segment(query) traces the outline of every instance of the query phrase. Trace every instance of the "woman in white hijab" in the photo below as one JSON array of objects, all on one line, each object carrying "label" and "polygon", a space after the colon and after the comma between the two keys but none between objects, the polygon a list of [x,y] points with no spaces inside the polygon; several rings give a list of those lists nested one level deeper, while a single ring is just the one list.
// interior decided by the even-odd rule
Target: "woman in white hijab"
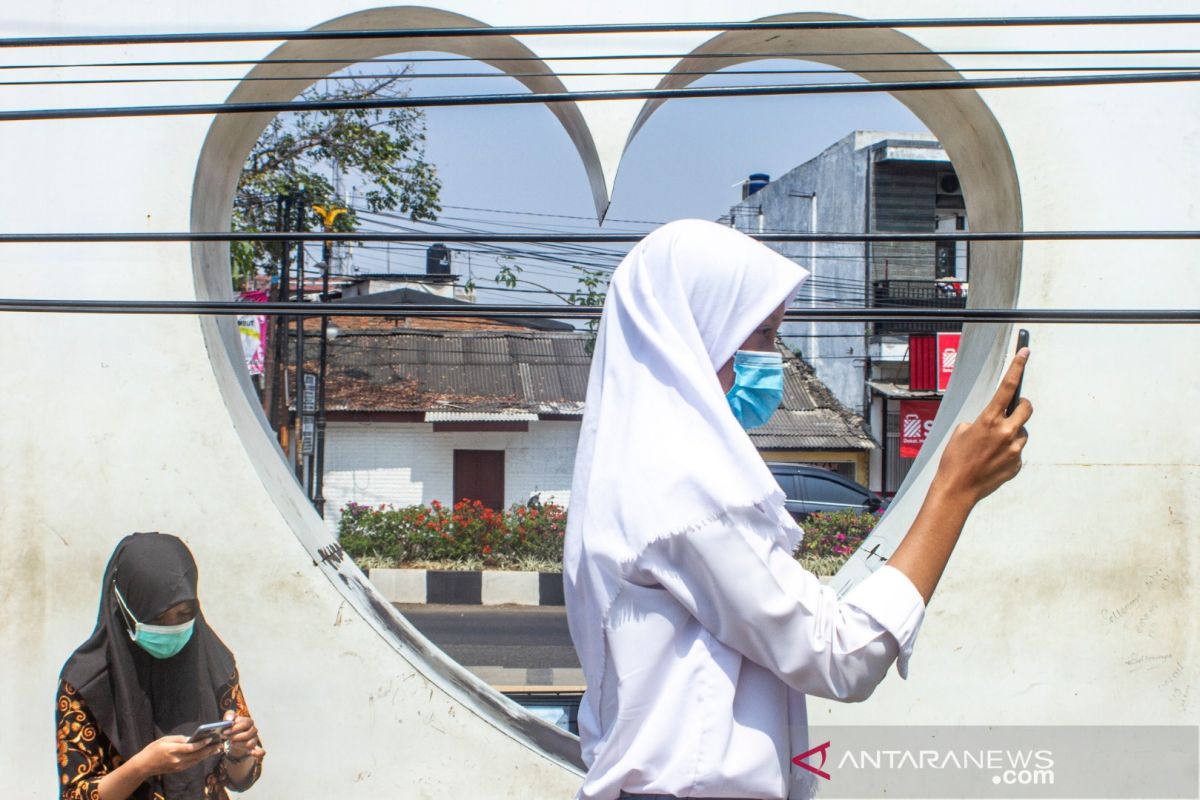
[{"label": "woman in white hijab", "polygon": [[928,600],[973,504],[1017,473],[1031,407],[1026,400],[1009,419],[1002,416],[1028,354],[1022,351],[981,421],[958,429],[946,448],[934,487],[907,537],[886,565],[840,600],[791,557],[802,533],[783,508],[783,495],[744,430],[768,419],[782,389],[782,365],[774,344],[785,306],[808,274],[803,268],[736,230],[688,219],[658,228],[633,249],[614,273],[599,330],[578,449],[564,559],[564,579],[569,626],[588,686],[578,713],[582,754],[588,769],[579,800],[614,800],[619,797],[783,799],[809,796],[805,773],[790,760],[807,749],[806,693],[849,702],[867,698],[895,659],[902,678]]}]

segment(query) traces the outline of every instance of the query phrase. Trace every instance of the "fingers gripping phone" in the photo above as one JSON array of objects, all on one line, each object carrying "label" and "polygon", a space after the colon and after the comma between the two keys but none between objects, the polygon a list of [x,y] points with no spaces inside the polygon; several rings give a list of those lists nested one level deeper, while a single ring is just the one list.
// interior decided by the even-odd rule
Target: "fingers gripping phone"
[{"label": "fingers gripping phone", "polygon": [[[1018,385],[1006,409],[1005,416],[1010,416],[1015,410],[1020,400],[1023,381],[1023,370],[1022,375],[1018,382]],[[1029,330],[1023,329],[1019,329],[1015,351],[1018,352],[1023,348],[1029,346],[1030,338]]]},{"label": "fingers gripping phone", "polygon": [[223,720],[221,721],[199,725],[194,732],[188,739],[188,743],[205,742],[213,742],[219,740],[233,725],[233,720]]}]

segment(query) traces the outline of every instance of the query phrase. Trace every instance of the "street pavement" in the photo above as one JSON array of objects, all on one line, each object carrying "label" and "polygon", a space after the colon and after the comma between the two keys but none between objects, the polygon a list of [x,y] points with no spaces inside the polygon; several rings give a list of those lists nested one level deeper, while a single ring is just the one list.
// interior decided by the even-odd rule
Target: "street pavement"
[{"label": "street pavement", "polygon": [[491,685],[502,688],[554,687],[561,690],[583,689],[584,682],[578,659],[569,635],[565,608],[560,606],[482,606],[419,604],[396,604],[396,608],[443,651]]}]

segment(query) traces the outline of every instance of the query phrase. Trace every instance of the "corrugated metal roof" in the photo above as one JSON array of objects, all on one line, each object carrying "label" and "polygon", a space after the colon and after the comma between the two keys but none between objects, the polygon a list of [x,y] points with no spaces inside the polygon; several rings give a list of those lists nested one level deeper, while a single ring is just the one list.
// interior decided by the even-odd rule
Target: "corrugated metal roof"
[{"label": "corrugated metal roof", "polygon": [[[513,331],[441,331],[393,329],[343,334],[329,343],[327,408],[332,411],[397,412],[425,412],[428,421],[459,421],[532,419],[534,415],[579,416],[583,411],[590,368],[589,335],[579,332]],[[843,407],[807,364],[783,349],[785,361],[785,390],[782,405],[768,424],[749,433],[760,449],[865,450],[875,447],[862,419]],[[316,369],[316,362],[310,360],[306,368]]]},{"label": "corrugated metal roof", "polygon": [[837,450],[870,450],[876,447],[861,417],[850,412],[817,377],[809,365],[785,349],[780,348],[785,360],[784,398],[779,408],[766,425],[750,430],[750,438],[759,449]]},{"label": "corrugated metal roof", "polygon": [[327,409],[349,411],[500,411],[568,415],[581,414],[590,362],[587,350],[588,334],[575,332],[521,331],[441,331],[396,329],[347,333],[329,343]]}]

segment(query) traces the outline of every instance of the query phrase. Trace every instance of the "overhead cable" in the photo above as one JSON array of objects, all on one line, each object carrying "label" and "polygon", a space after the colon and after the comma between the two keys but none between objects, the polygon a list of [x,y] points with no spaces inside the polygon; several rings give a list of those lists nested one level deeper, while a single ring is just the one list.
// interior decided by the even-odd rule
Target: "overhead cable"
[{"label": "overhead cable", "polygon": [[[461,233],[451,232],[405,233],[314,231],[294,232],[140,232],[0,233],[0,244],[224,242],[243,241],[284,242],[317,241],[467,243],[636,243],[645,237],[645,233]],[[916,232],[831,233],[827,232],[746,234],[752,238],[765,242],[933,242],[947,240],[975,242],[1101,240],[1200,240],[1200,230],[1060,230],[987,232],[955,231]]]},{"label": "overhead cable", "polygon": [[386,29],[316,29],[281,31],[239,31],[192,33],[115,34],[0,38],[0,48],[251,42],[260,41],[315,41],[378,39],[492,38],[499,37],[615,34],[813,30],[909,29],[930,28],[1037,27],[1190,24],[1200,23],[1200,15],[1124,15],[1009,17],[824,20],[784,20],[737,22],[618,23],[577,25],[426,27]]},{"label": "overhead cable", "polygon": [[45,109],[0,112],[0,122],[133,117],[367,109],[483,106],[640,99],[667,99],[776,96],[982,89],[1025,88],[1188,82],[1200,80],[1200,71],[1010,78],[955,79],[951,80],[832,83],[784,85],[581,91],[333,100],[283,101]]},{"label": "overhead cable", "polygon": [[[0,298],[0,312],[196,315],[335,316],[460,318],[464,317],[599,318],[603,309],[594,306],[502,305],[467,304],[460,306],[429,304],[322,303],[210,301],[101,300]],[[865,322],[870,321],[916,321],[982,323],[1026,323],[1185,324],[1200,323],[1200,309],[963,309],[943,310],[852,307],[848,308],[788,309],[785,314],[785,321]]]},{"label": "overhead cable", "polygon": [[[127,78],[90,78],[0,81],[0,86],[124,85],[172,83],[233,83],[250,82],[375,80],[387,78],[404,77],[409,80],[440,79],[498,79],[545,78],[551,76],[546,72],[496,72],[433,73],[415,73],[407,75],[402,73],[290,76],[248,76],[238,75],[214,77],[210,76]],[[1063,73],[1078,72],[1101,73],[1182,71],[1199,71],[1199,65],[1108,66],[1051,66],[933,68],[874,68],[857,70],[854,74],[871,75],[895,74],[974,73],[1023,73],[1044,72]],[[711,76],[771,76],[825,74],[845,74],[848,70],[837,68],[826,69],[732,70],[717,72],[694,70],[554,72],[552,77],[563,78]]]},{"label": "overhead cable", "polygon": [[549,62],[628,60],[662,60],[751,58],[761,60],[784,59],[882,57],[905,56],[1081,56],[1120,55],[1187,55],[1200,54],[1200,48],[1123,48],[1119,49],[1086,49],[918,50],[868,51],[720,51],[681,53],[626,53],[546,56],[509,56],[486,58],[454,55],[436,56],[393,56],[369,58],[311,58],[215,59],[114,61],[20,64],[0,64],[0,70],[14,70],[169,67],[323,64],[345,65],[385,63],[468,63],[479,60],[510,62]]}]

